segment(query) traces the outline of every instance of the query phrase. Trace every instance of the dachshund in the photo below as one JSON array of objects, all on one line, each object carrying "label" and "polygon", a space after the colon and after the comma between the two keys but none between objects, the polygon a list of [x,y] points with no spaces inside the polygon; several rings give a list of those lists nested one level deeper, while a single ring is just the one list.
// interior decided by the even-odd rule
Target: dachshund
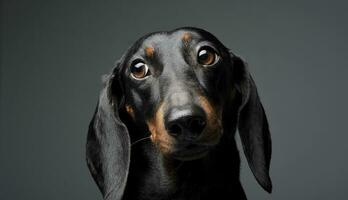
[{"label": "dachshund", "polygon": [[169,31],[164,31],[147,34],[135,42],[118,61],[110,74],[104,76],[104,87],[101,92],[94,115],[89,126],[86,148],[86,158],[89,169],[105,200],[174,200],[247,199],[239,178],[240,170],[240,159],[234,134],[238,130],[245,155],[253,175],[264,190],[271,193],[272,185],[269,173],[271,154],[271,139],[268,122],[254,82],[244,61],[228,49],[212,34],[202,29],[191,27],[184,27]]}]

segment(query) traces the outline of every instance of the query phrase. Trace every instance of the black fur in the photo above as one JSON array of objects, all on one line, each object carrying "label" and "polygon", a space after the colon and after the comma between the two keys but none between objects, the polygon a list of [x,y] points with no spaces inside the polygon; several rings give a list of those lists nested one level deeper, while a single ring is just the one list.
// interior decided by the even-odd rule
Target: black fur
[{"label": "black fur", "polygon": [[[161,200],[236,199],[246,199],[239,177],[240,159],[235,140],[235,133],[238,128],[242,142],[243,148],[250,167],[257,181],[266,191],[271,192],[272,186],[269,174],[269,170],[271,155],[271,140],[266,117],[257,93],[256,87],[243,61],[232,53],[209,32],[196,28],[186,27],[167,32],[158,32],[146,35],[138,40],[124,55],[110,74],[106,76],[105,85],[101,93],[97,108],[90,124],[87,141],[87,162],[92,175],[99,187],[105,199],[112,200],[126,199],[153,200]],[[212,106],[221,112],[218,119],[221,123],[221,128],[214,131],[222,133],[217,142],[208,141],[204,144],[195,140],[188,139],[191,133],[180,136],[169,136],[174,142],[170,148],[170,152],[165,153],[149,138],[150,134],[148,121],[154,118],[161,104],[165,104],[163,111],[164,116],[174,113],[173,109],[179,106],[179,102],[191,105],[190,112],[198,103],[199,94],[207,99]],[[219,60],[216,64],[206,67],[197,62],[197,52],[200,46],[210,46],[218,53]],[[130,67],[137,58],[143,60],[149,68],[151,75],[143,80],[132,79],[130,75]],[[188,148],[193,144],[200,147],[207,147],[206,153],[202,156],[182,156],[193,150]],[[150,46],[154,48],[153,56],[144,56],[144,48]],[[184,33],[188,34],[187,41],[182,38]],[[132,112],[126,111],[126,106],[131,106]],[[166,126],[167,133],[172,133],[170,129]],[[207,139],[209,135],[198,136]],[[203,116],[209,116],[206,112]]]}]

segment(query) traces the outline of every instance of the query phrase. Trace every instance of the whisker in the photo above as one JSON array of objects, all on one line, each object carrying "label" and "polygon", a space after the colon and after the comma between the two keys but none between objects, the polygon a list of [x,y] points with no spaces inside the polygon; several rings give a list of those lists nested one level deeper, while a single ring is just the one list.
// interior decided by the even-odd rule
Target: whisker
[{"label": "whisker", "polygon": [[145,137],[138,140],[132,143],[131,146],[135,145],[137,143],[147,139],[150,139],[150,136],[146,137]]},{"label": "whisker", "polygon": [[179,170],[182,166],[184,163],[184,161],[180,161],[182,162],[175,168],[175,170]]}]

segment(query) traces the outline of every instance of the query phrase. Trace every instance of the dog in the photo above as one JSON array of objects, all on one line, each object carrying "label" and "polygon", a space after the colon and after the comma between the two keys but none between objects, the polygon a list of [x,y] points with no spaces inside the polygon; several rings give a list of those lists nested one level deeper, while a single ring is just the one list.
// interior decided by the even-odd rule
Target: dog
[{"label": "dog", "polygon": [[250,168],[259,184],[268,192],[272,192],[272,185],[269,173],[271,154],[271,138],[268,124],[264,109],[260,101],[255,84],[244,61],[228,49],[212,34],[202,29],[190,27],[184,27],[169,31],[156,32],[143,36],[130,47],[116,64],[112,72],[104,77],[104,83],[94,115],[89,126],[86,149],[87,162],[90,172],[106,200],[170,200],[247,199],[239,178],[240,170],[240,159],[234,134],[238,128],[244,152]]}]

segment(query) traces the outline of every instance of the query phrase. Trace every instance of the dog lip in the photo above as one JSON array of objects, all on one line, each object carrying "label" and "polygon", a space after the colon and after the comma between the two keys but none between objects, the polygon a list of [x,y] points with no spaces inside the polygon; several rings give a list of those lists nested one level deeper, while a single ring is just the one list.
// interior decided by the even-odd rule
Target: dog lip
[{"label": "dog lip", "polygon": [[203,145],[189,144],[191,145],[187,145],[187,146],[177,150],[172,154],[174,158],[185,161],[198,159],[203,157],[207,155],[210,149],[209,146]]}]

